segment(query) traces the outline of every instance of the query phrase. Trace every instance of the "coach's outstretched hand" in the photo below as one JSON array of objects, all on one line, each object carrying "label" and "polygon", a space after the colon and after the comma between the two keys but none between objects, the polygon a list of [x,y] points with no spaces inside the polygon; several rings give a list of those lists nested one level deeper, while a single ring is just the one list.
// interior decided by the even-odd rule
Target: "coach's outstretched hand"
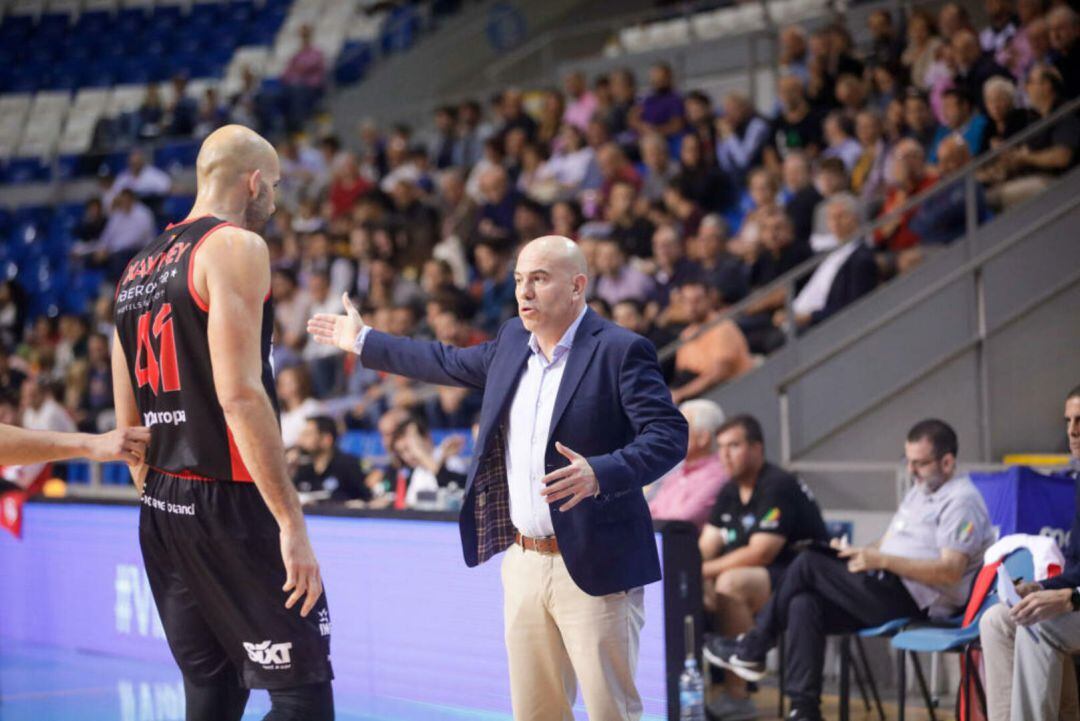
[{"label": "coach's outstretched hand", "polygon": [[283,528],[280,533],[281,553],[287,576],[283,591],[292,592],[284,604],[287,609],[292,609],[300,599],[305,598],[300,610],[301,617],[306,617],[319,599],[322,593],[322,585],[319,567],[304,526],[293,530]]},{"label": "coach's outstretched hand", "polygon": [[342,315],[317,314],[307,322],[307,331],[317,343],[334,346],[346,352],[353,352],[357,337],[365,325],[359,312],[354,306],[346,293],[341,297],[346,314]]}]

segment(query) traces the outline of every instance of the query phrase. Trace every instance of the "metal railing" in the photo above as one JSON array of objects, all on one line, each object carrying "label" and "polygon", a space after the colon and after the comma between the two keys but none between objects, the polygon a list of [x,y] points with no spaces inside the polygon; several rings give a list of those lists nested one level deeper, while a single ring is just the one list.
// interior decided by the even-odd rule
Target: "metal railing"
[{"label": "metal railing", "polygon": [[[874,220],[861,225],[850,242],[857,242],[863,238],[872,238],[876,231],[901,219],[903,215],[921,206],[925,201],[951,191],[957,183],[964,183],[965,194],[964,237],[969,253],[973,253],[973,237],[979,226],[977,198],[977,182],[976,173],[1070,114],[1080,112],[1080,97],[1062,105],[1050,115],[1039,120],[1015,135],[996,149],[989,151],[911,198],[898,207]],[[659,351],[661,361],[671,359],[682,345],[703,335],[722,322],[733,319],[780,290],[784,290],[784,305],[787,317],[784,330],[788,344],[797,341],[792,309],[792,304],[796,295],[796,284],[815,270],[828,257],[828,253],[818,253],[762,288],[756,290],[738,303],[728,307],[704,325],[692,336],[672,342]],[[863,336],[858,333],[856,338],[849,339],[846,343],[851,344]]]}]

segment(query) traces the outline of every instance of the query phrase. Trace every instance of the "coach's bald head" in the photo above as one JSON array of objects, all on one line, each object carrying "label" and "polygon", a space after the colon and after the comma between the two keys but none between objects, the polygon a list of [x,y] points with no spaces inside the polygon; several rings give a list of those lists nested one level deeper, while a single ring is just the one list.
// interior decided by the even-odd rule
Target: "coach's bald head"
[{"label": "coach's bald head", "polygon": [[239,125],[227,125],[216,130],[204,140],[196,161],[198,196],[196,204],[220,208],[219,214],[240,217],[245,228],[258,231],[274,212],[274,187],[280,178],[280,166],[276,150],[266,139],[250,129]]},{"label": "coach's bald head", "polygon": [[525,327],[535,334],[547,355],[584,308],[588,273],[587,263],[579,246],[569,238],[551,235],[539,237],[526,245],[519,253],[514,273],[519,315]]}]

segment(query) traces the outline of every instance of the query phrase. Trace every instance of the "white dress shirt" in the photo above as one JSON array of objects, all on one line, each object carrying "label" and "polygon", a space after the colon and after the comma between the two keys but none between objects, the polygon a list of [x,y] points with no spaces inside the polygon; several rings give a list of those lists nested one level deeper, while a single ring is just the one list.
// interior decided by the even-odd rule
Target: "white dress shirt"
[{"label": "white dress shirt", "polygon": [[532,352],[519,382],[510,407],[507,435],[506,463],[510,500],[511,522],[523,535],[533,537],[554,536],[550,507],[541,494],[550,429],[556,399],[575,334],[585,314],[584,308],[564,334],[552,352],[552,359],[548,361],[540,349],[536,335],[530,335],[528,343]]},{"label": "white dress shirt", "polygon": [[793,309],[795,313],[809,315],[825,307],[833,283],[840,269],[862,241],[858,239],[854,239],[835,249],[819,264],[807,283],[793,301]]},{"label": "white dress shirt", "polygon": [[[531,334],[527,343],[532,351],[511,403],[506,445],[506,463],[510,500],[511,522],[523,535],[536,538],[554,535],[550,507],[540,493],[543,488],[542,479],[545,475],[545,459],[555,402],[575,335],[587,311],[587,307],[582,310],[555,347],[550,361],[542,354],[536,336]],[[358,335],[352,351],[359,356],[370,328],[366,325]]]}]

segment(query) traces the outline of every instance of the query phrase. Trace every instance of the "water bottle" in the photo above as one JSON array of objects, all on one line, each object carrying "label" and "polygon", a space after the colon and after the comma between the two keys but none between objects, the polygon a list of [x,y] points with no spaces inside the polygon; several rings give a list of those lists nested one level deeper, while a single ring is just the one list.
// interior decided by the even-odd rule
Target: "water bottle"
[{"label": "water bottle", "polygon": [[692,616],[686,615],[684,622],[686,657],[684,663],[684,670],[680,676],[679,683],[679,721],[706,721],[705,711],[704,682],[701,672],[699,671],[695,652],[694,622]]}]

